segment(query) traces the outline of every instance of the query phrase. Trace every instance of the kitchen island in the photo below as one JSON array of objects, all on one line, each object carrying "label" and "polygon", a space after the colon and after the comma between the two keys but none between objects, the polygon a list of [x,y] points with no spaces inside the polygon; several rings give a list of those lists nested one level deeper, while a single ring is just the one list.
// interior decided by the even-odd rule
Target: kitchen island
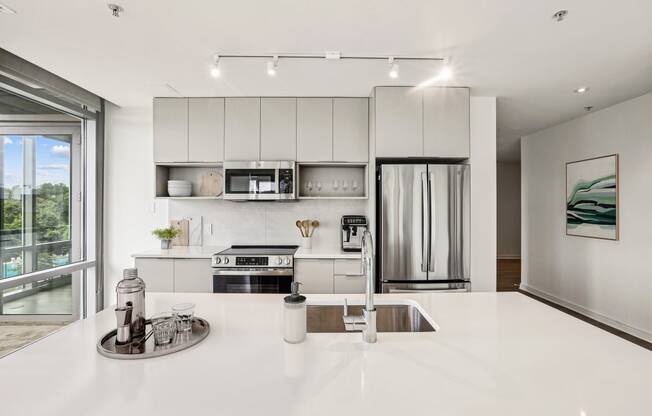
[{"label": "kitchen island", "polygon": [[[439,328],[435,333],[379,333],[377,344],[363,344],[360,333],[309,334],[304,344],[291,345],[282,341],[282,295],[235,295],[168,293],[147,294],[147,314],[167,310],[174,302],[196,302],[196,314],[211,322],[211,334],[201,343],[177,354],[145,360],[127,361],[111,360],[96,353],[97,338],[116,324],[111,307],[89,319],[78,321],[46,338],[0,360],[0,396],[2,400],[2,415],[113,415],[123,413],[149,415],[417,415],[566,415],[587,416],[649,413],[652,408],[652,353],[635,345],[518,293],[410,294],[375,296],[378,304],[413,299]],[[308,295],[309,303],[340,303],[343,295]],[[352,295],[347,298],[361,302],[363,295]]]}]

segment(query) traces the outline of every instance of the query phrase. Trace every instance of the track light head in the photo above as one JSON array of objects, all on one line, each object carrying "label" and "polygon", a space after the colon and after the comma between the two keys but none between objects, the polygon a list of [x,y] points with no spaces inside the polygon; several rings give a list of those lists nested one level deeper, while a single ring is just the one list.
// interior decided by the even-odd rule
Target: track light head
[{"label": "track light head", "polygon": [[278,65],[278,60],[279,60],[278,56],[274,56],[273,59],[267,62],[267,74],[270,76],[275,76],[276,74],[276,69]]},{"label": "track light head", "polygon": [[219,55],[215,54],[213,57],[213,63],[211,67],[210,73],[214,78],[218,78],[221,74],[221,72],[219,66]]},{"label": "track light head", "polygon": [[391,57],[387,60],[389,61],[390,69],[389,74],[390,78],[398,78],[399,74],[399,67],[398,63],[395,62],[393,57]]},{"label": "track light head", "polygon": [[449,66],[445,66],[440,69],[439,76],[438,75],[439,80],[443,81],[447,81],[448,80],[452,77],[453,73],[450,67]]}]

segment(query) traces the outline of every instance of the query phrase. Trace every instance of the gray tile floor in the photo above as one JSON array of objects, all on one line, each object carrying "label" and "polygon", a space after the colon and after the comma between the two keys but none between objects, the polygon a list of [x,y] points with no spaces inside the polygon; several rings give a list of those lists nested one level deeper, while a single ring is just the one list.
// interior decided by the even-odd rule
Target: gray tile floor
[{"label": "gray tile floor", "polygon": [[[52,333],[68,323],[72,308],[72,294],[71,285],[67,285],[48,290],[44,290],[25,297],[8,302],[3,304],[3,314],[0,314],[0,358],[20,348]],[[34,316],[49,315],[50,320],[46,322],[36,322]],[[2,316],[11,316],[11,321],[4,321]]]},{"label": "gray tile floor", "polygon": [[18,299],[3,304],[2,312],[6,315],[48,315],[59,314],[68,315],[72,313],[72,290],[71,285],[67,285],[47,290],[43,290],[37,293]]}]

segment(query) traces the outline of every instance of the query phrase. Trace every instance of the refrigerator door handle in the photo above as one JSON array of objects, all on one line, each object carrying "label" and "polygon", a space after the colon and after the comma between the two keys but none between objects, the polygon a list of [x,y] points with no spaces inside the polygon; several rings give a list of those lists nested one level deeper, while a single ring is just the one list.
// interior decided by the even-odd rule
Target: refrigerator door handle
[{"label": "refrigerator door handle", "polygon": [[428,261],[428,272],[434,272],[435,270],[434,258],[432,256],[432,250],[433,242],[435,237],[434,232],[434,227],[431,226],[431,222],[436,220],[436,213],[435,211],[436,207],[435,200],[436,196],[433,188],[434,176],[434,172],[428,172],[428,194],[429,208],[428,213],[429,217],[428,226],[428,251],[427,255]]},{"label": "refrigerator door handle", "polygon": [[421,257],[421,272],[427,272],[429,267],[428,261],[429,257],[429,247],[430,243],[429,232],[429,209],[428,180],[426,172],[421,172],[421,197],[422,201],[421,208],[421,246],[422,250]]}]

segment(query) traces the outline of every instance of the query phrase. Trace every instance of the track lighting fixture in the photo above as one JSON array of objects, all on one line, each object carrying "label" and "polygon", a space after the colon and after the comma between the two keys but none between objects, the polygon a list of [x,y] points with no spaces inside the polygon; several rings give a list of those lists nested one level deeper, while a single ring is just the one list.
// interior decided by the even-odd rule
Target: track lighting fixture
[{"label": "track lighting fixture", "polygon": [[273,59],[267,62],[267,74],[270,76],[275,76],[276,74],[276,67],[277,69],[279,59],[278,56],[274,56]]},{"label": "track lighting fixture", "polygon": [[211,68],[211,74],[214,78],[218,78],[221,74],[221,72],[219,68],[219,55],[215,54],[213,58],[213,64]]},{"label": "track lighting fixture", "polygon": [[399,74],[399,67],[398,63],[395,62],[393,56],[388,59],[390,67],[389,76],[392,78],[398,78]]},{"label": "track lighting fixture", "polygon": [[266,71],[268,76],[272,77],[276,75],[280,57],[286,60],[324,60],[328,61],[351,60],[379,60],[386,61],[389,66],[388,76],[393,79],[398,78],[400,73],[399,61],[432,62],[438,62],[444,65],[434,77],[422,83],[424,85],[437,81],[446,81],[452,77],[452,71],[447,65],[447,59],[442,57],[430,56],[398,56],[376,55],[347,55],[343,54],[339,51],[328,51],[320,53],[277,53],[273,54],[265,53],[252,54],[230,53],[225,53],[215,54],[213,58],[214,62],[211,68],[211,74],[215,77],[220,77],[220,72],[218,64],[218,60],[229,59],[250,59],[254,60],[267,59],[266,66]]}]

